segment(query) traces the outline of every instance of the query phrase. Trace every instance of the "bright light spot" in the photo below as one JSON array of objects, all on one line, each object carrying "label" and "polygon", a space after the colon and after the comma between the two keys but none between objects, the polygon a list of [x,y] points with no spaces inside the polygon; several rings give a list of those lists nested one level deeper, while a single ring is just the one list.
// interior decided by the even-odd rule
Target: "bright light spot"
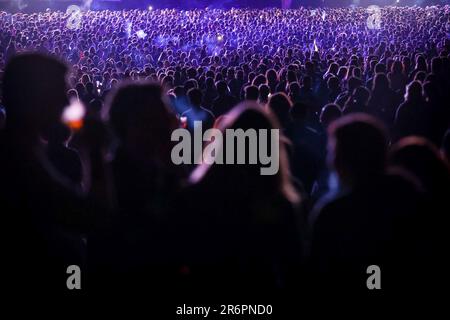
[{"label": "bright light spot", "polygon": [[128,21],[126,23],[126,30],[125,28],[128,37],[132,36],[131,35],[132,25],[132,23]]},{"label": "bright light spot", "polygon": [[151,11],[153,10],[153,8],[150,4],[150,6],[148,6],[148,10]]},{"label": "bright light spot", "polygon": [[223,41],[223,36],[222,35],[218,35],[217,38],[218,41]]},{"label": "bright light spot", "polygon": [[70,105],[65,108],[62,115],[62,121],[70,127],[70,128],[75,129],[79,129],[82,127],[83,119],[85,115],[86,111],[85,108],[79,100],[75,99],[73,99],[70,104]]},{"label": "bright light spot", "polygon": [[140,30],[136,32],[137,37],[141,39],[143,39],[148,35],[142,30]]},{"label": "bright light spot", "polygon": [[368,30],[369,29],[380,29],[381,27],[381,8],[376,5],[370,5],[366,10],[369,15],[366,22]]},{"label": "bright light spot", "polygon": [[400,0],[396,0],[396,3],[400,3]]}]

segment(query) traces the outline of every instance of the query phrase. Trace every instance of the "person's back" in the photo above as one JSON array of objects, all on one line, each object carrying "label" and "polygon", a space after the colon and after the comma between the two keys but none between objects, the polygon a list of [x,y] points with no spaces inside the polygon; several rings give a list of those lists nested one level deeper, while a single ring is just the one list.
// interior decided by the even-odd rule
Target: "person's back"
[{"label": "person's back", "polygon": [[411,135],[417,135],[424,136],[426,133],[426,123],[427,119],[426,115],[425,102],[422,97],[422,87],[419,81],[414,81],[408,85],[405,101],[399,106],[396,112],[394,126],[395,139],[399,139]]},{"label": "person's back", "polygon": [[375,76],[374,82],[374,86],[372,90],[372,93],[368,102],[368,109],[369,113],[378,117],[389,127],[393,125],[396,109],[398,105],[399,100],[396,95],[394,91],[390,88],[390,84],[388,78],[382,73],[380,73]]},{"label": "person's back", "polygon": [[425,112],[426,121],[424,131],[426,137],[436,145],[440,145],[446,131],[450,126],[450,108],[446,107],[446,105],[443,96],[439,91],[437,84],[433,82],[424,82],[423,87],[424,95],[426,99]]},{"label": "person's back", "polygon": [[387,135],[374,118],[360,114],[343,118],[333,123],[330,129],[330,159],[339,179],[339,189],[323,198],[309,218],[312,227],[311,250],[311,269],[320,287],[332,290],[344,287],[353,292],[366,290],[367,268],[371,265],[379,265],[384,273],[384,288],[388,290],[397,289],[397,283],[402,282],[399,267],[405,256],[406,252],[398,252],[400,243],[408,243],[409,228],[416,217],[416,213],[420,203],[420,197],[415,185],[403,173],[387,170],[385,163],[387,144]]},{"label": "person's back", "polygon": [[214,100],[217,98],[217,90],[216,90],[214,82],[212,78],[207,78],[206,81],[206,87],[204,91],[203,100],[203,106],[206,108],[211,109],[213,105]]},{"label": "person's back", "polygon": [[[274,175],[260,175],[261,164],[202,164],[195,169],[190,178],[190,184],[178,206],[179,223],[182,231],[178,235],[183,241],[180,249],[191,271],[190,278],[196,289],[207,288],[213,294],[220,294],[225,289],[240,287],[241,292],[261,293],[261,291],[273,293],[275,289],[284,289],[295,285],[293,275],[297,274],[299,258],[301,251],[294,207],[298,197],[291,184],[288,176],[284,176],[287,164],[284,152],[284,147],[280,145],[280,170]],[[260,108],[255,103],[250,109],[242,105],[237,107],[222,125],[221,129],[271,129],[275,128]],[[249,145],[245,147],[248,152]]]},{"label": "person's back", "polygon": [[[2,232],[2,250],[5,264],[7,279],[6,287],[19,290],[39,290],[46,287],[49,292],[60,292],[67,289],[65,269],[73,264],[83,267],[82,262],[83,247],[80,237],[80,232],[86,231],[84,201],[70,184],[66,183],[51,164],[40,139],[41,133],[59,121],[63,108],[67,104],[65,80],[66,67],[51,58],[35,54],[24,54],[11,59],[6,68],[3,80],[3,97],[8,117],[5,128],[0,134],[0,161],[1,165],[0,178],[0,195],[5,228]],[[33,267],[33,273],[29,272],[29,266]]]},{"label": "person's back", "polygon": [[202,128],[203,131],[212,128],[215,118],[214,114],[209,110],[201,106],[202,100],[202,92],[198,89],[192,89],[188,91],[188,96],[191,108],[186,111],[181,115],[187,118],[187,127],[189,130],[194,131],[196,122],[201,122]]},{"label": "person's back", "polygon": [[220,81],[216,84],[218,95],[218,97],[214,100],[212,108],[212,110],[216,116],[219,116],[225,114],[232,109],[235,105],[237,101],[235,97],[231,96],[228,92],[228,86],[225,81]]},{"label": "person's back", "polygon": [[324,140],[321,136],[321,133],[309,124],[307,120],[307,115],[310,110],[307,105],[301,103],[297,103],[293,105],[290,113],[293,120],[285,132],[286,135],[292,143],[292,148],[291,163],[292,173],[302,184],[306,192],[311,192],[314,183],[317,178],[319,173],[324,168],[325,149]]},{"label": "person's back", "polygon": [[367,104],[370,96],[370,91],[366,88],[361,86],[357,88],[356,88],[345,104],[343,110],[343,114],[345,115],[353,113],[357,113],[368,112]]},{"label": "person's back", "polygon": [[77,152],[67,146],[67,141],[70,136],[70,129],[62,124],[57,124],[46,134],[47,144],[47,155],[51,163],[58,171],[61,175],[66,177],[74,184],[80,186],[82,181],[82,164],[79,156]]},{"label": "person's back", "polygon": [[[164,257],[173,253],[169,244],[170,237],[167,231],[168,212],[176,190],[178,175],[172,165],[170,155],[172,144],[170,140],[171,134],[176,127],[176,119],[162,98],[162,89],[159,85],[147,82],[121,84],[106,105],[106,110],[112,130],[117,139],[117,148],[111,162],[112,176],[115,189],[116,214],[110,228],[105,228],[92,239],[90,248],[91,282],[94,291],[123,290],[137,290],[151,284],[155,287],[161,288],[160,284],[169,278],[163,276],[167,270],[157,267],[167,261]],[[110,282],[111,277],[115,279],[114,283]],[[104,265],[108,266],[107,270],[103,270]]]}]

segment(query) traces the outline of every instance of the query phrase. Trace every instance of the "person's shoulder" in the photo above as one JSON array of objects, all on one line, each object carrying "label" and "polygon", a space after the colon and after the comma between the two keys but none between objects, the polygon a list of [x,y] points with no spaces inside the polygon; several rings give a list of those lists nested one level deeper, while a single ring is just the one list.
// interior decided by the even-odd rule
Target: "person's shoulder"
[{"label": "person's shoulder", "polygon": [[384,184],[391,190],[412,194],[420,194],[421,192],[420,182],[418,181],[416,177],[407,171],[399,167],[389,167],[384,177]]},{"label": "person's shoulder", "polygon": [[181,115],[182,116],[186,116],[190,114],[191,112],[192,114],[192,108],[187,109],[189,110],[184,111]]},{"label": "person's shoulder", "polygon": [[215,118],[214,113],[210,110],[204,107],[201,107],[203,111],[207,113],[207,114],[213,118]]},{"label": "person's shoulder", "polygon": [[313,225],[319,222],[328,221],[336,219],[339,219],[340,214],[338,214],[343,212],[342,208],[350,201],[350,195],[348,194],[336,192],[330,192],[323,196],[315,205],[309,218],[309,224]]},{"label": "person's shoulder", "polygon": [[401,113],[405,112],[406,109],[407,111],[408,102],[403,102],[401,103],[400,103],[397,109],[397,113]]}]

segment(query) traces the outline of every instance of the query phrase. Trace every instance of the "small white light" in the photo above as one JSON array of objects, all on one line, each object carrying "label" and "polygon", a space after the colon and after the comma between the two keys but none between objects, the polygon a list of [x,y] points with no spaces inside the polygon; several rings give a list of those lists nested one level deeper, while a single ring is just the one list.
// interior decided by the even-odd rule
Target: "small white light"
[{"label": "small white light", "polygon": [[73,99],[70,103],[70,105],[65,108],[62,115],[62,121],[74,129],[79,129],[79,126],[80,127],[86,111],[84,107],[79,100]]},{"label": "small white light", "polygon": [[217,38],[218,41],[222,41],[223,40],[223,36],[222,35],[218,35]]},{"label": "small white light", "polygon": [[148,10],[151,11],[153,10],[153,8],[150,4],[150,6],[148,6]]},{"label": "small white light", "polygon": [[143,39],[148,35],[142,30],[140,30],[136,32],[136,35],[139,37],[137,38]]}]

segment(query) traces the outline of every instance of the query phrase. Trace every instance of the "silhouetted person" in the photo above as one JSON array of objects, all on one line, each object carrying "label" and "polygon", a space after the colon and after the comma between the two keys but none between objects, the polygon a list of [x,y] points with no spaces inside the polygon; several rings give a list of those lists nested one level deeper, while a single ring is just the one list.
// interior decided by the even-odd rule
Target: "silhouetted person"
[{"label": "silhouetted person", "polygon": [[[227,288],[234,288],[237,284],[242,290],[239,294],[250,291],[272,293],[274,289],[284,289],[295,285],[295,269],[299,267],[300,253],[298,227],[295,208],[299,204],[300,198],[290,180],[288,164],[283,144],[279,144],[279,171],[273,175],[261,175],[260,169],[264,166],[258,159],[257,164],[201,164],[194,170],[190,178],[191,185],[187,191],[186,200],[181,202],[179,212],[183,235],[183,248],[184,256],[190,269],[190,277],[195,280],[196,290],[200,288],[214,288],[214,292],[220,293]],[[256,104],[244,103],[234,109],[222,124],[221,130],[230,129],[256,129],[274,129],[278,127],[272,118],[267,116]],[[245,143],[247,156],[250,149],[249,143]],[[225,158],[228,151],[224,149],[222,153]],[[224,139],[223,146],[228,143]]]},{"label": "silhouetted person", "polygon": [[201,106],[202,102],[202,94],[200,90],[195,88],[188,91],[188,97],[191,107],[181,115],[187,117],[187,128],[192,131],[194,130],[195,126],[195,122],[202,122],[202,129],[205,130],[212,128],[215,118],[214,114],[209,110]]},{"label": "silhouetted person", "polygon": [[253,85],[251,85],[244,88],[244,100],[253,101],[257,101],[259,95],[259,91],[257,87]]},{"label": "silhouetted person", "polygon": [[268,103],[270,92],[270,88],[269,86],[265,84],[261,84],[258,89],[259,93],[258,102],[262,105],[266,105],[264,104]]},{"label": "silhouetted person", "polygon": [[356,88],[352,94],[348,99],[343,108],[343,114],[346,115],[352,113],[359,113],[363,112],[367,113],[369,112],[368,107],[367,105],[370,97],[370,91],[366,88],[362,86]]},{"label": "silhouetted person", "polygon": [[425,193],[425,199],[423,208],[424,214],[417,217],[413,231],[414,235],[413,240],[405,250],[415,249],[411,255],[415,258],[412,266],[417,274],[415,278],[417,280],[416,287],[423,290],[427,287],[433,289],[441,280],[441,275],[448,266],[446,255],[448,248],[448,219],[447,215],[450,210],[448,199],[450,192],[450,166],[440,153],[437,147],[422,137],[408,137],[400,140],[391,149],[389,159],[391,165],[400,167],[411,173],[419,182]]},{"label": "silhouetted person", "polygon": [[314,182],[311,193],[312,200],[315,201],[319,199],[323,196],[330,191],[330,169],[325,165],[326,151],[326,146],[328,142],[328,138],[327,131],[333,122],[337,120],[342,116],[342,112],[339,106],[333,103],[329,103],[322,108],[319,119],[320,123],[322,126],[322,130],[319,131],[320,138],[321,156],[320,160],[322,161],[321,165],[319,168],[320,170]]},{"label": "silhouetted person", "polygon": [[68,141],[71,135],[70,129],[65,125],[61,123],[57,123],[50,128],[48,132],[44,132],[44,137],[47,141],[47,155],[51,163],[60,174],[70,180],[74,184],[80,186],[82,181],[82,177],[83,173],[81,160],[77,152],[67,146]]},{"label": "silhouetted person", "polygon": [[292,102],[286,94],[282,93],[276,93],[270,97],[267,107],[276,117],[278,121],[281,126],[281,130],[289,127],[291,123],[291,117],[290,113],[292,106]]},{"label": "silhouetted person", "polygon": [[427,138],[437,146],[441,144],[443,138],[446,131],[450,126],[450,108],[447,107],[443,97],[446,96],[439,90],[439,85],[435,82],[428,82],[423,83],[423,94],[426,101],[425,118],[425,124],[424,133]]},{"label": "silhouetted person", "polygon": [[232,109],[236,103],[236,98],[230,95],[228,86],[226,82],[224,81],[220,81],[216,83],[217,93],[218,93],[218,97],[214,100],[212,110],[217,117],[226,113]]},{"label": "silhouetted person", "polygon": [[397,60],[392,65],[391,70],[388,74],[389,82],[390,80],[392,90],[400,94],[404,94],[405,89],[408,82],[408,77],[405,72],[404,67],[401,61]]},{"label": "silhouetted person", "polygon": [[386,126],[391,127],[393,124],[397,107],[399,102],[397,96],[394,91],[390,87],[390,83],[388,79],[384,73],[380,73],[375,76],[373,84],[372,92],[370,98],[368,102],[368,112],[380,118],[384,122]]},{"label": "silhouetted person", "polygon": [[211,109],[213,105],[213,103],[217,96],[217,92],[213,78],[207,78],[205,82],[205,88],[203,98],[203,106],[206,108]]},{"label": "silhouetted person", "polygon": [[332,122],[338,119],[342,116],[342,112],[340,108],[337,104],[331,103],[324,106],[320,114],[320,122],[323,126],[325,130],[326,129],[330,126]]},{"label": "silhouetted person", "polygon": [[418,196],[414,185],[402,175],[387,170],[386,161],[388,140],[386,131],[379,122],[372,117],[364,114],[354,114],[335,121],[329,129],[328,152],[329,162],[338,177],[338,184],[331,193],[323,198],[309,218],[312,229],[311,256],[311,265],[315,287],[330,290],[366,291],[367,267],[374,264],[380,266],[384,276],[383,290],[393,290],[398,283],[403,283],[401,270],[396,270],[404,257],[399,248],[403,242],[408,243],[407,230],[415,216],[418,205]]},{"label": "silhouetted person", "polygon": [[345,104],[356,88],[360,86],[362,83],[360,79],[354,77],[350,77],[347,82],[347,90],[339,94],[335,102],[337,104],[342,108],[344,108]]},{"label": "silhouetted person", "polygon": [[[165,275],[171,271],[167,261],[173,252],[168,226],[169,212],[175,196],[178,182],[178,170],[173,166],[170,155],[172,148],[171,135],[176,126],[176,119],[163,98],[163,90],[160,85],[147,82],[128,83],[119,86],[107,103],[104,111],[116,137],[118,146],[112,161],[112,173],[115,195],[117,214],[110,229],[106,227],[92,241],[90,252],[91,273],[90,277],[95,290],[138,290],[146,287],[151,283],[154,288],[158,287],[168,279]],[[112,283],[111,278],[116,279]]]},{"label": "silhouetted person", "polygon": [[290,112],[291,122],[285,131],[286,135],[292,143],[291,161],[292,173],[302,184],[306,192],[310,193],[313,185],[324,165],[325,155],[325,148],[324,141],[319,131],[310,125],[308,118],[309,107],[305,104],[297,103],[292,106]]},{"label": "silhouetted person", "polygon": [[333,76],[332,76],[328,78],[327,83],[328,93],[328,97],[327,102],[332,103],[336,100],[339,95],[340,95],[341,91],[339,80],[337,77]]},{"label": "silhouetted person", "polygon": [[[67,70],[65,65],[52,58],[36,54],[23,54],[11,58],[6,68],[3,80],[3,101],[7,114],[6,128],[1,132],[0,155],[1,166],[0,177],[0,194],[5,228],[2,232],[3,273],[6,277],[4,284],[8,290],[31,291],[46,289],[50,292],[66,291],[67,267],[71,265],[78,265],[83,269],[83,247],[80,236],[80,231],[85,231],[83,201],[72,186],[66,183],[57,172],[46,155],[44,146],[41,139],[41,133],[46,132],[60,121],[63,108],[68,105],[67,91],[65,79]],[[33,272],[29,272],[32,265]]]},{"label": "silhouetted person", "polygon": [[412,81],[407,87],[405,96],[405,100],[398,108],[396,112],[394,127],[394,139],[398,140],[399,139],[411,135],[417,135],[424,136],[426,133],[426,124],[427,118],[425,114],[425,102],[422,95],[422,87],[421,83],[417,81]]}]

